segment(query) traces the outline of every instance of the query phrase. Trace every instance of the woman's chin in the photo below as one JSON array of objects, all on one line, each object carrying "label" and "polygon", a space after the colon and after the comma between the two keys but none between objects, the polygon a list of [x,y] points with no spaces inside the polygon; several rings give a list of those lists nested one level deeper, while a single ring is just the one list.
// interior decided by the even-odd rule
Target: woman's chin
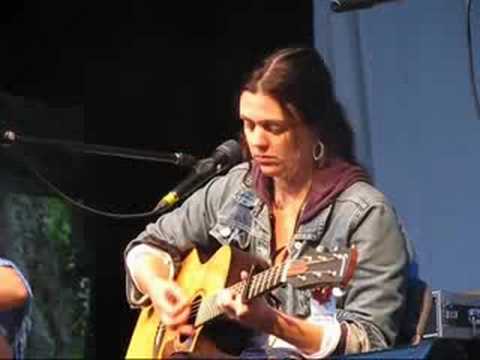
[{"label": "woman's chin", "polygon": [[276,177],[281,176],[283,171],[282,170],[278,165],[264,164],[260,164],[260,168],[262,172],[265,176],[274,177]]}]

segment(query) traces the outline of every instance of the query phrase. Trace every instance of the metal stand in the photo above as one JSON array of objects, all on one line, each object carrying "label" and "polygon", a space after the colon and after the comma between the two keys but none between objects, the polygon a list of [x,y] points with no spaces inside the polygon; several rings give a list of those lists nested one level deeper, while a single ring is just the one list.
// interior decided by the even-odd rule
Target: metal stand
[{"label": "metal stand", "polygon": [[142,151],[131,149],[91,144],[85,144],[80,142],[64,141],[53,139],[49,139],[26,136],[21,136],[10,130],[3,132],[0,139],[0,144],[4,147],[8,147],[15,144],[38,145],[43,145],[53,147],[57,147],[61,149],[73,152],[80,152],[86,154],[91,154],[138,160],[168,163],[184,167],[191,167],[196,163],[197,159],[190,155],[178,152],[172,153],[155,152],[147,151]]}]

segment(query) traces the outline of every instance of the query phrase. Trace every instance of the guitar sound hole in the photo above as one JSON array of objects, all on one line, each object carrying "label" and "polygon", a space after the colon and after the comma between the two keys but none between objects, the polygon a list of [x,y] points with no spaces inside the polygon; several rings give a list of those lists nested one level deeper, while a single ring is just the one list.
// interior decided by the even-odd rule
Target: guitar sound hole
[{"label": "guitar sound hole", "polygon": [[179,341],[183,344],[187,342],[187,341],[191,341],[192,338],[189,336],[183,334],[179,336]]}]

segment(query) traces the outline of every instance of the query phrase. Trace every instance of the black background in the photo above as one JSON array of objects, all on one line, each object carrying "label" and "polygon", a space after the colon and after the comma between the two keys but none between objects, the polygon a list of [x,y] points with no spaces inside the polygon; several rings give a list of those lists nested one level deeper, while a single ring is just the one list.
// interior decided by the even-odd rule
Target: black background
[{"label": "black background", "polygon": [[[18,101],[22,99],[34,109],[28,119],[16,112],[7,120],[10,127],[21,129],[29,135],[154,151],[183,151],[203,157],[228,138],[237,137],[240,127],[235,115],[235,100],[238,88],[245,75],[260,58],[274,49],[290,45],[313,45],[312,1],[264,1],[245,0],[241,1],[206,2],[122,1],[118,2],[52,1],[14,1],[0,12],[0,43],[2,56],[0,70],[0,91]],[[146,220],[115,220],[82,212],[84,224],[82,229],[88,250],[85,254],[86,271],[94,275],[94,305],[87,354],[90,358],[96,353],[113,358],[120,358],[124,355],[137,313],[128,309],[125,299],[122,249],[145,226]],[[74,166],[60,165],[60,155],[44,152],[44,156],[56,159],[51,166],[51,176],[57,175],[56,181],[90,205],[105,210],[127,213],[150,210],[163,195],[186,174],[186,170],[163,164],[92,157],[75,157]],[[77,116],[49,116],[52,112],[37,110],[45,109],[82,109],[80,117],[78,110],[72,112]],[[42,156],[41,149],[35,155]]]}]

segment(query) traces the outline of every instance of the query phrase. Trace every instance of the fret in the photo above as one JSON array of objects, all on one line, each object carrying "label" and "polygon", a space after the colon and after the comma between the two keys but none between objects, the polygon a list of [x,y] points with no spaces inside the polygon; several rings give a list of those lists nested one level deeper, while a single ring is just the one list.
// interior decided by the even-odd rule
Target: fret
[{"label": "fret", "polygon": [[257,285],[255,289],[254,297],[255,297],[262,292],[263,288],[263,280],[265,273],[266,272],[261,272],[263,273],[258,274],[258,278]]},{"label": "fret", "polygon": [[275,273],[274,278],[274,283],[276,284],[280,283],[281,275],[281,266],[276,266],[275,268],[274,275]]},{"label": "fret", "polygon": [[278,275],[280,271],[281,268],[282,267],[277,265],[277,266],[274,267],[272,273],[272,287],[276,287],[281,284],[279,280],[281,280],[280,279]]},{"label": "fret", "polygon": [[269,270],[263,273],[261,280],[261,285],[260,294],[265,292],[265,291],[269,289],[268,284],[268,282],[269,274],[271,270]]},{"label": "fret", "polygon": [[253,287],[252,285],[252,294],[250,297],[250,299],[255,297],[258,293],[259,292],[258,289],[261,285],[261,277],[263,273],[264,272],[257,274],[255,277],[255,283]]},{"label": "fret", "polygon": [[267,280],[268,272],[270,271],[266,271],[261,274],[259,289],[259,290],[256,295],[258,295],[265,292],[268,288],[267,287],[266,278]]},{"label": "fret", "polygon": [[266,286],[269,287],[269,288],[274,286],[273,278],[275,270],[275,267],[268,272],[268,274],[266,282]]},{"label": "fret", "polygon": [[267,285],[269,288],[273,288],[277,286],[277,283],[275,281],[275,277],[276,267],[273,267],[269,273],[269,275]]},{"label": "fret", "polygon": [[[285,264],[280,264],[253,276],[247,296],[247,300],[250,300],[278,286],[282,281],[285,274],[286,277],[286,268]],[[218,304],[218,293],[206,298],[202,298],[198,309],[198,313],[195,322],[195,326],[198,326],[224,313]],[[228,288],[233,292],[240,295],[244,290],[246,285],[246,281],[241,281]]]},{"label": "fret", "polygon": [[255,289],[257,285],[258,281],[258,275],[253,275],[252,280],[250,284],[250,286],[248,290],[247,299],[249,300],[254,297]]}]

